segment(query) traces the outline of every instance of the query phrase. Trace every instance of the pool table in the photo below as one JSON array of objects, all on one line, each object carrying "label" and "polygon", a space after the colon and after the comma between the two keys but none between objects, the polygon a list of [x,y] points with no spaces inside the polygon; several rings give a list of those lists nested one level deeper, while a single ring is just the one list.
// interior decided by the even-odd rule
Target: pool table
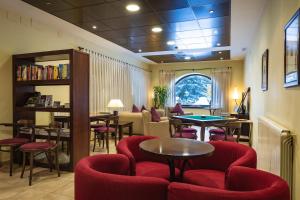
[{"label": "pool table", "polygon": [[227,123],[232,121],[236,121],[239,119],[235,118],[221,116],[203,115],[181,115],[179,116],[174,116],[171,118],[179,119],[185,123],[192,123],[196,125],[201,127],[200,138],[201,136],[201,141],[204,141],[205,135],[205,128],[209,126],[213,126],[214,124]]}]

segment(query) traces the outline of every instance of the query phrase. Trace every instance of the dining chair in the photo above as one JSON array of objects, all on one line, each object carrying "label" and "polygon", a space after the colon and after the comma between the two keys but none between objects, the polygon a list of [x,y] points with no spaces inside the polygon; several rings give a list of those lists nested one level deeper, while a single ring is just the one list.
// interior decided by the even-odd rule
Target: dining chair
[{"label": "dining chair", "polygon": [[180,138],[193,139],[197,139],[197,131],[195,128],[195,131],[190,131],[194,128],[189,128],[194,125],[191,123],[183,123],[181,120],[177,119],[171,119],[173,118],[169,119],[169,127],[170,137],[173,138]]},{"label": "dining chair", "polygon": [[[26,143],[30,142],[30,139],[23,137],[21,137],[20,130],[21,127],[26,128],[27,128],[28,131],[34,132],[34,121],[32,120],[26,120],[22,119],[24,120],[18,120],[15,126],[16,130],[16,136],[12,138],[4,139],[0,140],[0,151],[3,152],[9,152],[10,154],[9,175],[12,176],[12,172],[14,156],[14,152],[18,150],[18,147]],[[13,126],[13,124],[10,125]],[[4,147],[4,149],[1,148]]]},{"label": "dining chair", "polygon": [[102,146],[104,149],[104,141],[106,144],[107,153],[109,153],[109,134],[115,134],[113,135],[114,137],[115,145],[117,145],[118,127],[119,120],[119,116],[117,116],[113,115],[106,118],[103,118],[102,121],[106,124],[103,126],[101,126],[97,128],[94,128],[94,139],[93,152],[95,151],[96,143],[97,140],[99,144],[100,147],[100,140],[103,140]]},{"label": "dining chair", "polygon": [[[49,125],[49,127],[44,129],[47,132],[48,136],[46,140],[47,141],[43,141],[37,142],[35,139],[35,132],[32,132],[32,142],[24,144],[20,147],[20,151],[23,152],[23,165],[21,174],[21,178],[23,178],[24,173],[25,169],[26,158],[26,154],[29,154],[30,158],[29,161],[30,165],[29,186],[33,185],[32,184],[32,175],[34,164],[34,157],[44,152],[48,161],[49,167],[50,172],[52,172],[52,153],[56,154],[55,155],[55,165],[58,175],[59,178],[60,176],[59,161],[58,156],[59,154],[58,147],[60,140],[60,138],[62,127],[61,123],[57,122],[54,122]],[[55,141],[54,143],[52,137],[56,137]],[[56,133],[56,135],[52,135],[52,133]]]},{"label": "dining chair", "polygon": [[[221,140],[226,141],[239,142],[241,131],[242,123],[239,121],[234,121],[221,124],[223,123],[213,125],[214,127],[218,127],[218,129],[213,129],[214,131],[215,132],[209,131],[210,135],[210,141],[216,141]],[[221,131],[216,131],[219,130]]]}]

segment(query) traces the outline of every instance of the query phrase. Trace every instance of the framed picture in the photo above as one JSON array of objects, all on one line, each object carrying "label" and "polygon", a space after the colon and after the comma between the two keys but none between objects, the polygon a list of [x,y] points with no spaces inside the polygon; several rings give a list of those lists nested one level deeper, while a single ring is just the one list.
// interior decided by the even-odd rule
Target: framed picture
[{"label": "framed picture", "polygon": [[262,59],[262,75],[261,88],[263,91],[267,91],[268,89],[268,66],[269,62],[268,64],[269,51],[267,48],[263,54]]},{"label": "framed picture", "polygon": [[300,72],[299,63],[299,22],[300,24],[299,16],[300,10],[298,10],[290,20],[285,27],[285,45],[284,66],[284,87],[288,87],[297,86],[300,84],[299,79],[299,70]]}]

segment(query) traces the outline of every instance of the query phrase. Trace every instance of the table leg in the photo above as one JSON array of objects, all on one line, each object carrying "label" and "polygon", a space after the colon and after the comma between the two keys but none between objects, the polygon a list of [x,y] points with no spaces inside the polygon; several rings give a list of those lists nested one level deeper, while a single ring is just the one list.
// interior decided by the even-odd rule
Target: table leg
[{"label": "table leg", "polygon": [[205,126],[203,125],[201,125],[201,130],[200,135],[201,141],[204,141],[205,137]]},{"label": "table leg", "polygon": [[[119,142],[123,137],[123,127],[121,126],[119,126],[119,131],[118,129],[119,133]],[[117,136],[116,135],[116,137],[117,137]]]},{"label": "table leg", "polygon": [[174,160],[172,159],[170,159],[168,160],[170,172],[170,177],[169,178],[171,182],[174,181],[175,181],[175,167]]},{"label": "table leg", "polygon": [[185,167],[188,162],[188,160],[183,160],[182,166],[180,172],[180,179],[183,180],[183,178]]},{"label": "table leg", "polygon": [[133,125],[132,123],[129,127],[129,136],[132,136],[133,132]]}]

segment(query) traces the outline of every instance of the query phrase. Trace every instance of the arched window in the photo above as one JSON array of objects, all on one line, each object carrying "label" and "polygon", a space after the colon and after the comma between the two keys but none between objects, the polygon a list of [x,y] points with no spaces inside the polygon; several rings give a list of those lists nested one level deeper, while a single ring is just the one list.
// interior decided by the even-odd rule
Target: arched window
[{"label": "arched window", "polygon": [[194,74],[189,74],[179,78],[176,82],[175,84],[175,88],[176,102],[182,104],[182,106],[189,107],[201,107],[210,106],[211,99],[212,95],[212,82],[210,77],[201,74],[197,74],[193,73]]}]

